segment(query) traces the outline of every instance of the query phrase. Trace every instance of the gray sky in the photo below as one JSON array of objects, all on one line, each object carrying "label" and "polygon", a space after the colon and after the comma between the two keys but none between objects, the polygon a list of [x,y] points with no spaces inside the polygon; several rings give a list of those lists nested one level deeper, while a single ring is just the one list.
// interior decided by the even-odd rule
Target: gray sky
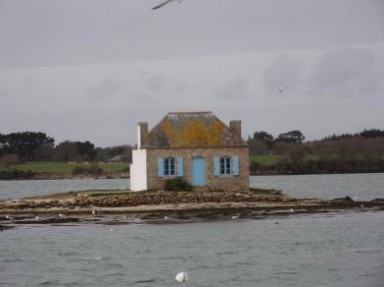
[{"label": "gray sky", "polygon": [[[333,133],[358,132],[366,128],[384,128],[384,0],[185,0],[180,3],[175,1],[155,11],[151,10],[160,0],[0,0],[0,133],[23,131],[42,131],[55,138],[57,143],[66,140],[89,140],[99,147],[136,143],[136,122],[148,121],[151,129],[168,111],[212,111],[227,124],[230,119],[242,119],[244,138],[254,132],[263,130],[275,135],[295,129],[301,130],[308,140],[319,139]],[[275,89],[281,87],[282,93]]]}]

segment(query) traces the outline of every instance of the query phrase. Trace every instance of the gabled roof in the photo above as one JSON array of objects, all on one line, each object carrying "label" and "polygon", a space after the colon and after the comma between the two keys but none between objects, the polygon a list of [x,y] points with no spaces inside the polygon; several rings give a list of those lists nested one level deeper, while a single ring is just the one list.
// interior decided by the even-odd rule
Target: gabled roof
[{"label": "gabled roof", "polygon": [[[142,144],[142,147],[146,148],[177,147],[214,147],[235,146],[239,145],[229,128],[211,112],[173,112],[166,115],[149,133],[147,137]],[[242,142],[243,146],[246,143]]]}]

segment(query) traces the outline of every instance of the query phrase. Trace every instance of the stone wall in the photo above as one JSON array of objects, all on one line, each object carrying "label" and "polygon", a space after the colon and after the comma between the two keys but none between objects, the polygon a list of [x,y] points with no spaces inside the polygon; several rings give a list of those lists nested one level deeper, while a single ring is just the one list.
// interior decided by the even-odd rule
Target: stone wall
[{"label": "stone wall", "polygon": [[[187,149],[183,148],[177,149],[147,149],[147,156],[148,189],[163,189],[165,184],[166,180],[173,177],[158,177],[157,172],[157,158],[160,157],[183,157],[183,165],[184,179],[189,182],[191,181],[191,161],[193,157],[203,157],[205,160],[206,186],[197,188],[201,190],[246,191],[249,189],[249,152],[247,146],[240,146],[238,147],[216,148],[201,148]],[[214,176],[214,160],[212,159],[216,156],[239,156],[239,175],[230,175]]]}]

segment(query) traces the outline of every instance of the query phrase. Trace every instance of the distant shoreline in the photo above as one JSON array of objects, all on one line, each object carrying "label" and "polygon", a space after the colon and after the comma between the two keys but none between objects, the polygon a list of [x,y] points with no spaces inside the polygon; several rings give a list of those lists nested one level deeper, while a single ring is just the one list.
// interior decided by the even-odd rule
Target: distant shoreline
[{"label": "distant shoreline", "polygon": [[[129,172],[123,172],[121,173],[113,173],[97,175],[89,175],[83,174],[79,175],[65,174],[38,173],[33,175],[29,177],[25,177],[4,179],[0,179],[1,180],[13,181],[14,180],[61,180],[84,179],[129,179],[130,177]],[[304,173],[306,172],[298,173],[291,172],[280,173],[276,173],[272,172],[268,173],[267,172],[263,173],[264,172],[258,173],[251,173],[250,176],[274,176],[297,175],[313,175],[336,174],[367,174],[380,173],[384,173],[384,171],[361,172],[355,171],[357,172],[337,172],[339,173],[334,172],[324,173],[325,172],[319,173]]]},{"label": "distant shoreline", "polygon": [[126,179],[130,178],[129,173],[125,172],[121,172],[123,173],[112,173],[97,175],[85,174],[75,175],[63,173],[37,173],[25,176],[24,177],[22,173],[20,177],[10,178],[4,178],[0,179],[1,180],[13,181],[14,180],[61,180],[84,179]]}]

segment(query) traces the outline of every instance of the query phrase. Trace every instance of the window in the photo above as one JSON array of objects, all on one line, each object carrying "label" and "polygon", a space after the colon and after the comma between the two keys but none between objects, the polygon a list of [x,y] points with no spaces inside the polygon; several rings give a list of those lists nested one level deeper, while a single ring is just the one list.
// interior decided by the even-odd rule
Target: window
[{"label": "window", "polygon": [[225,175],[229,175],[238,176],[239,174],[239,157],[237,156],[218,156],[214,157],[214,175],[216,176]]},{"label": "window", "polygon": [[220,174],[223,175],[227,175],[231,174],[231,158],[227,156],[220,158]]},{"label": "window", "polygon": [[175,175],[175,158],[171,157],[167,157],[169,158],[165,158],[164,163],[164,175],[167,176]]},{"label": "window", "polygon": [[158,177],[171,176],[183,176],[183,165],[184,167],[183,161],[183,157],[181,156],[176,157],[178,158],[172,157],[165,157],[167,158],[159,157],[157,159],[157,175]]}]

